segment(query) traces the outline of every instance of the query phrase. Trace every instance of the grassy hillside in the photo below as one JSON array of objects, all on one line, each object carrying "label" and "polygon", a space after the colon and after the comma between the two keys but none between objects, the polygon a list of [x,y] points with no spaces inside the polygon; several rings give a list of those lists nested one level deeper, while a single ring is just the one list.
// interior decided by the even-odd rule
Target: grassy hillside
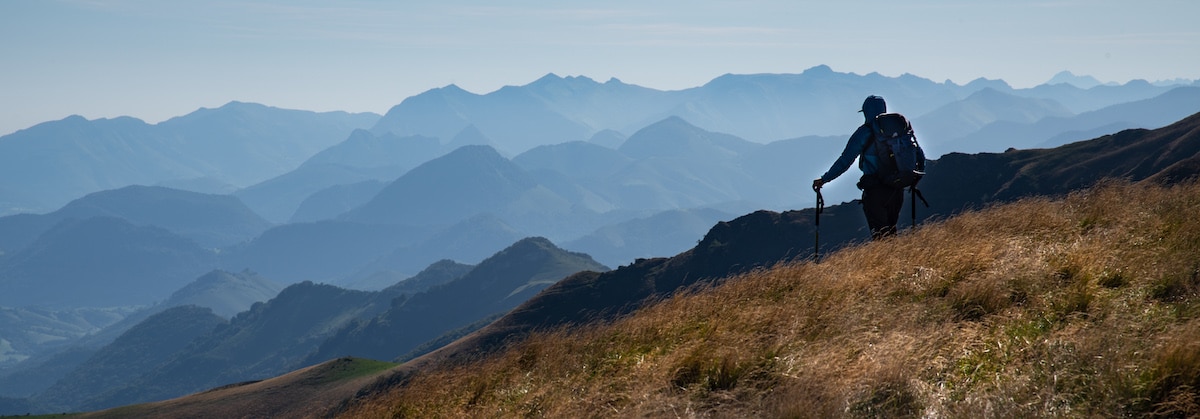
[{"label": "grassy hillside", "polygon": [[1200,204],[1200,184],[1172,187],[1111,184],[1056,200],[1030,199],[933,223],[890,240],[853,247],[827,256],[821,264],[797,263],[759,270],[665,300],[606,325],[544,331],[493,355],[458,364],[429,366],[398,385],[359,400],[342,413],[347,417],[548,416],[552,417],[635,416],[901,417],[908,416],[969,417],[1196,416],[1200,412],[1200,221],[1193,213]]},{"label": "grassy hillside", "polygon": [[396,365],[391,363],[354,358],[340,358],[267,380],[230,385],[172,400],[133,405],[79,415],[84,418],[188,418],[273,417],[307,417],[316,416],[348,398],[380,372]]}]

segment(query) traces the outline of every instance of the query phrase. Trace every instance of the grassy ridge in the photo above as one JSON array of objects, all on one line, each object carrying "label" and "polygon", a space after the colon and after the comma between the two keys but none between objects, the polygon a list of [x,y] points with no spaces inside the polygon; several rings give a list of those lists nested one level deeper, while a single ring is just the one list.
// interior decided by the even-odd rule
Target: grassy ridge
[{"label": "grassy ridge", "polygon": [[170,400],[124,406],[102,411],[84,413],[78,416],[86,418],[182,418],[271,417],[309,417],[320,416],[354,394],[377,376],[397,364],[366,359],[346,357],[333,360],[266,380],[233,384]]},{"label": "grassy ridge", "polygon": [[883,417],[927,415],[953,417],[1194,416],[1200,413],[1200,224],[1200,185],[1165,187],[1111,184],[1056,200],[1032,199],[958,216],[882,242],[853,247],[828,256],[821,264],[802,263],[783,265],[732,278],[721,285],[678,295],[611,324],[542,332],[498,354],[469,363],[428,369],[388,392],[360,402],[344,413],[349,417],[512,416],[592,417],[597,416],[656,416]]}]

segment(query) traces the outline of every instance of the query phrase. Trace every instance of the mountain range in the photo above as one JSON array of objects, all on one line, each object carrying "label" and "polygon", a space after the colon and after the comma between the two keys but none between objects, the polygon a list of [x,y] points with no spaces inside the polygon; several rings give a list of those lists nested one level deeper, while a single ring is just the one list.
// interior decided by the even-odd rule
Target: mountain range
[{"label": "mountain range", "polygon": [[134,185],[156,185],[173,182],[195,185],[227,185],[214,192],[225,192],[263,181],[276,174],[293,169],[305,159],[345,138],[353,129],[368,126],[378,120],[378,114],[320,113],[273,108],[258,104],[232,102],[217,109],[203,109],[153,125],[128,117],[90,121],[78,116],[41,124],[0,137],[0,214],[49,211],[88,193]]},{"label": "mountain range", "polygon": [[[702,293],[743,274],[783,264],[812,260],[813,209],[786,212],[758,211],[715,224],[695,247],[672,257],[641,259],[608,272],[584,271],[562,279],[485,326],[431,352],[388,370],[371,369],[378,379],[370,383],[356,381],[357,392],[339,391],[342,404],[322,399],[314,400],[311,406],[333,414],[362,400],[373,400],[390,391],[410,384],[425,371],[488,359],[534,336],[570,336],[572,331],[623,319],[668,297]],[[939,203],[921,216],[925,219],[951,220],[960,211],[1029,197],[1065,195],[1110,179],[1169,185],[1196,179],[1200,172],[1200,114],[1196,114],[1158,130],[1131,129],[1059,148],[978,154],[951,153],[938,160],[934,169],[943,175],[942,180],[922,185]],[[828,250],[856,243],[867,236],[854,203],[826,207],[821,226]],[[259,390],[251,393],[257,406],[274,406],[270,412],[295,411],[296,406],[284,406],[278,400],[295,400],[291,393],[311,390],[282,386],[288,375],[255,384]],[[164,409],[163,414],[186,405],[195,410],[195,395],[160,404],[129,407],[133,409]],[[1100,220],[1084,214],[1084,219],[1071,226],[1103,236],[1106,227],[1086,224],[1088,219]],[[228,403],[247,403],[247,393],[218,389]],[[319,369],[363,361],[340,357],[312,368]],[[684,387],[694,379],[677,372],[673,382]],[[733,386],[709,381],[708,387],[716,392]],[[400,334],[379,330],[371,337],[394,337]],[[1015,306],[1035,297],[1016,295]],[[1156,291],[1163,301],[1177,291]],[[973,313],[971,307],[952,307],[962,313]],[[703,336],[704,324],[689,326]],[[265,388],[290,388],[282,392],[265,391]],[[1059,269],[1057,276],[1076,275]],[[846,257],[841,257],[839,266],[847,266]],[[524,352],[532,362],[535,352]],[[1037,217],[1021,216],[1028,223]],[[967,272],[975,267],[956,267]],[[1122,287],[1118,282],[1104,287]],[[754,297],[772,299],[772,295]],[[910,298],[943,298],[915,296]]]},{"label": "mountain range", "polygon": [[[549,75],[533,83],[478,96],[450,86],[407,99],[384,115],[290,111],[237,102],[151,126],[129,118],[89,121],[74,117],[0,137],[0,149],[47,158],[38,170],[70,164],[81,168],[52,175],[59,198],[31,200],[40,184],[0,184],[0,199],[10,208],[31,208],[58,199],[64,204],[0,218],[0,306],[21,307],[15,330],[89,306],[112,316],[100,321],[47,323],[63,328],[53,348],[3,336],[0,353],[29,373],[62,355],[51,377],[65,377],[143,321],[177,304],[198,304],[222,319],[221,333],[206,333],[149,371],[72,402],[94,408],[176,395],[242,379],[259,379],[342,355],[395,359],[417,356],[481,329],[463,341],[478,349],[495,337],[490,330],[522,331],[573,322],[599,313],[620,314],[688,284],[811,254],[811,213],[783,210],[811,206],[809,183],[843,150],[846,134],[862,121],[856,111],[864,94],[879,93],[914,120],[923,144],[940,152],[922,186],[934,207],[920,210],[920,218],[948,216],[966,208],[1038,194],[1057,194],[1109,176],[1178,181],[1197,165],[1189,131],[1194,115],[1166,128],[1117,131],[1129,127],[1158,128],[1200,110],[1196,86],[1162,86],[1139,82],[1082,89],[1066,83],[1014,90],[1001,81],[977,80],[964,86],[916,78],[845,74],[817,67],[796,75],[727,75],[695,89],[665,92],[620,83]],[[579,278],[555,283],[566,271],[486,289],[484,300],[471,300],[449,282],[429,288],[399,286],[433,264],[460,281],[513,247],[562,254]],[[831,249],[864,238],[861,211],[851,202],[826,208],[821,242]],[[531,312],[543,322],[535,326],[498,317],[537,294],[528,304],[545,304],[546,295],[571,294],[572,285],[588,291],[597,302],[554,307],[571,315],[520,308],[512,315]],[[177,300],[171,296],[199,277],[219,282],[226,293],[249,292],[247,299]],[[827,186],[827,200],[843,203],[855,198],[852,173]],[[408,333],[391,329],[424,330],[413,312],[448,320],[435,331]],[[202,139],[224,145],[220,153],[193,150]],[[741,237],[740,230],[778,230],[782,236]],[[193,381],[177,381],[181,371],[207,370]],[[96,179],[76,181],[109,167],[123,168]],[[303,303],[322,307],[301,322]],[[115,325],[89,344],[82,336]]]},{"label": "mountain range", "polygon": [[[80,197],[50,213],[0,216],[0,287],[9,293],[33,292],[31,278],[41,278],[40,284],[73,284],[88,277],[129,283],[138,293],[83,292],[79,299],[58,292],[0,301],[0,304],[109,306],[153,303],[196,276],[216,268],[237,272],[246,268],[286,284],[307,280],[378,289],[390,284],[365,278],[409,277],[430,263],[447,257],[474,263],[524,236],[541,236],[593,255],[606,265],[677,253],[705,232],[703,223],[676,223],[679,229],[642,236],[640,247],[621,246],[611,235],[624,223],[685,211],[736,214],[762,208],[780,210],[811,205],[812,194],[803,185],[821,172],[842,147],[842,136],[794,138],[761,143],[705,129],[677,114],[649,123],[628,136],[607,128],[590,133],[620,142],[615,149],[577,140],[537,146],[511,158],[488,145],[508,141],[489,137],[487,124],[471,122],[456,129],[450,142],[419,133],[398,133],[381,127],[415,126],[424,119],[388,126],[382,118],[372,130],[350,130],[344,140],[307,154],[294,170],[239,190],[232,195],[188,192],[158,186],[127,186]],[[481,98],[459,91],[450,109],[471,108],[520,96],[526,105],[541,109],[562,103],[561,114],[583,120],[625,93],[646,99],[647,108],[710,90],[771,95],[762,85],[858,86],[859,89],[927,86],[930,99],[948,90],[965,96],[957,105],[925,103],[930,112],[915,118],[920,127],[981,127],[956,143],[921,136],[930,147],[983,143],[1052,145],[1070,136],[1117,126],[1153,126],[1197,106],[1199,86],[1154,86],[1135,82],[1086,90],[1067,85],[1039,86],[1031,89],[1006,89],[1004,83],[980,80],[961,87],[907,76],[892,78],[830,72],[818,67],[797,75],[724,76],[708,85],[675,93],[627,87],[616,81],[599,84],[586,79],[548,77]],[[125,138],[105,129],[138,125],[140,133],[199,126],[199,120],[228,127],[204,132],[254,132],[304,116],[317,121],[369,121],[369,115],[316,114],[235,103],[153,126],[127,121],[70,121],[97,133],[95,138]],[[0,139],[0,145],[15,146],[54,145],[58,140],[32,141],[38,132],[57,132],[58,122],[40,125]],[[856,194],[850,174],[828,185],[826,198],[834,202],[854,200]],[[144,275],[131,275],[126,263],[151,264],[139,270],[158,277],[146,292]],[[448,92],[428,91],[428,96],[400,105],[388,114],[397,118],[414,104]],[[111,239],[100,235],[124,230],[126,246],[106,246]],[[1085,97],[1093,110],[1071,116],[1062,116],[1083,108],[1068,103]],[[150,252],[179,258],[158,268]],[[620,115],[592,119],[615,127]],[[1135,97],[1129,102],[1096,109],[1095,106]],[[808,94],[830,95],[824,87]],[[96,153],[96,164],[111,161]],[[284,223],[298,214],[306,219]]]},{"label": "mountain range", "polygon": [[[29,399],[46,410],[100,409],[119,405],[170,398],[228,383],[267,378],[323,360],[324,354],[332,352],[391,359],[412,351],[422,343],[499,315],[561,278],[582,270],[607,270],[588,256],[561,250],[545,239],[531,238],[517,242],[475,266],[443,261],[432,264],[418,275],[377,292],[351,290],[308,282],[297,283],[249,307],[230,319],[215,314],[211,308],[190,304],[176,305],[146,316],[68,371],[52,384]],[[172,301],[181,303],[215,297],[203,289],[226,288],[220,295],[240,296],[258,277],[217,271],[204,276],[177,292]]]},{"label": "mountain range", "polygon": [[[0,138],[0,174],[0,211],[0,215],[47,212],[88,193],[136,184],[166,186],[212,193],[238,191],[244,202],[272,222],[285,222],[295,209],[293,203],[320,188],[316,183],[278,179],[320,152],[350,138],[366,139],[366,134],[352,131],[366,128],[377,140],[376,158],[391,157],[391,162],[361,160],[372,155],[359,154],[354,168],[338,174],[339,184],[365,180],[363,176],[389,176],[424,159],[391,154],[387,145],[404,138],[420,151],[406,151],[415,157],[436,149],[443,153],[463,145],[488,144],[511,157],[538,146],[630,134],[650,124],[675,115],[707,131],[727,133],[759,144],[808,135],[848,135],[859,123],[855,113],[866,94],[881,94],[895,110],[915,118],[987,89],[1079,113],[1157,96],[1178,85],[1157,85],[1142,81],[1082,88],[1064,82],[1017,90],[999,80],[979,79],[963,85],[935,82],[909,74],[896,77],[835,72],[826,66],[816,66],[798,74],[723,75],[702,86],[676,91],[662,91],[623,83],[615,79],[601,84],[585,77],[561,77],[550,74],[524,86],[508,86],[487,94],[474,94],[451,85],[407,98],[381,116],[375,114],[319,113],[279,109],[257,104],[233,102],[219,108],[200,110],[153,125],[131,118],[88,120],[76,116],[40,124]],[[330,163],[357,157],[333,152],[313,163]],[[929,126],[931,133],[954,132],[959,121],[946,121],[949,126]],[[271,196],[289,201],[282,208],[272,202]],[[994,122],[975,118],[966,125]],[[335,170],[308,167],[304,172]],[[929,137],[931,145],[944,139]],[[437,148],[428,139],[438,139]]]}]

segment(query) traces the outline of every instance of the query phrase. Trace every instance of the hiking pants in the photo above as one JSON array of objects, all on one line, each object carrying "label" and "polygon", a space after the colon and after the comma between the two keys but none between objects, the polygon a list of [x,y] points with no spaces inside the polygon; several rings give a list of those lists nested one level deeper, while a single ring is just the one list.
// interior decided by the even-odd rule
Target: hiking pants
[{"label": "hiking pants", "polygon": [[896,233],[898,220],[904,201],[904,189],[888,187],[867,187],[863,192],[862,203],[867,222],[872,234],[872,239],[877,240]]}]

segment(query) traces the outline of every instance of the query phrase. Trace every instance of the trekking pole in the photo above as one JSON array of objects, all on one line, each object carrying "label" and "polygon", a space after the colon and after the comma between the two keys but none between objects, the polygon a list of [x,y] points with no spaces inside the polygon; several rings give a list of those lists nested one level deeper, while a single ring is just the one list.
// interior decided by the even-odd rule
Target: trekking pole
[{"label": "trekking pole", "polygon": [[917,225],[916,204],[918,198],[928,209],[929,205],[921,192],[914,186],[910,186],[910,198],[911,204],[912,224],[911,228],[915,229]]},{"label": "trekking pole", "polygon": [[819,235],[820,215],[823,211],[824,206],[824,202],[819,185],[813,189],[816,193],[816,204],[814,220],[815,229],[814,238],[814,263],[820,263],[819,244]]}]

